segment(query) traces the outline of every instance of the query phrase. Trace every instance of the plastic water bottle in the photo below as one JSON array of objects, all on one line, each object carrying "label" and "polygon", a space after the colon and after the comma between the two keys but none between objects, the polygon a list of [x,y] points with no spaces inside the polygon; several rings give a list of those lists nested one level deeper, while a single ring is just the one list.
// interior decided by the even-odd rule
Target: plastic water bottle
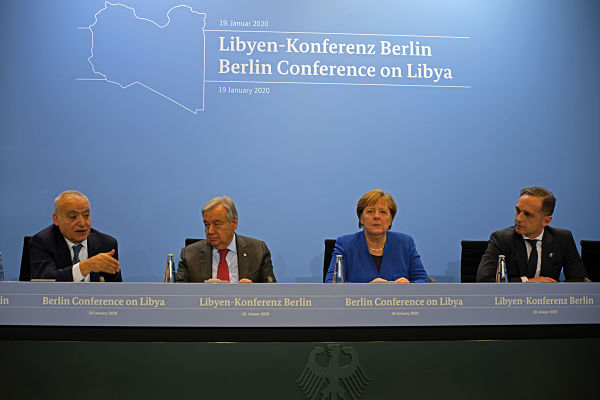
[{"label": "plastic water bottle", "polygon": [[336,258],[334,268],[333,283],[345,283],[346,279],[345,278],[345,273],[342,260],[342,255],[336,255]]},{"label": "plastic water bottle", "polygon": [[496,278],[496,282],[499,283],[508,283],[508,276],[506,270],[506,268],[505,255],[499,255],[498,260],[498,264]]},{"label": "plastic water bottle", "polygon": [[174,260],[174,255],[172,254],[168,254],[165,272],[164,283],[175,283],[176,279],[176,274]]}]

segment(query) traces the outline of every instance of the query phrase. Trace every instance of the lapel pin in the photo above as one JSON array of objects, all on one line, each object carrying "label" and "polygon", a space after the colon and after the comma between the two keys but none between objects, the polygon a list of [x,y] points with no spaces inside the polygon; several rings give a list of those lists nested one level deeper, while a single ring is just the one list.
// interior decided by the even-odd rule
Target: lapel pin
[{"label": "lapel pin", "polygon": [[246,257],[247,255],[247,253],[243,253],[243,256]]},{"label": "lapel pin", "polygon": [[551,258],[553,257],[553,253],[551,252],[549,255],[550,259]]}]

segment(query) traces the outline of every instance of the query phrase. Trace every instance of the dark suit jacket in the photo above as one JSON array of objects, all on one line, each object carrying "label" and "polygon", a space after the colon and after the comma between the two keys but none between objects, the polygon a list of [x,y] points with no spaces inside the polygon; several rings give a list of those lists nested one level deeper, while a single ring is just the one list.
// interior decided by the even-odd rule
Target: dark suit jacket
[{"label": "dark suit jacket", "polygon": [[[54,279],[57,281],[73,281],[72,266],[73,268],[70,250],[58,226],[51,225],[32,237],[29,250],[30,252],[31,279]],[[87,239],[88,251],[88,258],[100,253],[108,252],[115,248],[114,258],[118,259],[118,247],[117,240],[111,236],[97,231],[93,227]],[[102,275],[105,281],[122,282],[120,270],[117,274],[100,273],[90,272],[90,281],[97,282]]]},{"label": "dark suit jacket", "polygon": [[[505,255],[507,272],[511,282],[521,282],[521,276],[526,276],[527,264],[527,252],[524,239],[521,234],[516,233],[513,226],[492,233],[486,250],[478,267],[477,282],[495,282],[498,260],[498,255]],[[586,271],[578,252],[571,232],[563,229],[546,226],[542,241],[542,251],[540,276],[550,277],[558,281],[562,267],[564,270],[564,274],[567,281],[583,281],[586,276]]]},{"label": "dark suit jacket", "polygon": [[[237,234],[235,234],[238,260],[239,279],[247,278],[254,282],[269,282],[269,276],[274,283],[275,280],[270,252],[266,244],[262,241]],[[176,282],[203,282],[212,278],[212,247],[209,242],[204,239],[183,248],[181,252],[181,260],[178,265],[178,269],[176,277]]]}]

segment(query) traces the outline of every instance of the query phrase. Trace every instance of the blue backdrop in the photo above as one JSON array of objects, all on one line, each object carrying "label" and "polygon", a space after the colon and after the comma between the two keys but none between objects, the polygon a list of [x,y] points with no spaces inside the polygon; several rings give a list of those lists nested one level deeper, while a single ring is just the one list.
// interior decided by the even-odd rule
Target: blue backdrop
[{"label": "blue backdrop", "polygon": [[[394,196],[400,208],[392,229],[412,234],[427,270],[437,281],[459,281],[460,240],[487,239],[492,231],[512,224],[514,209],[520,187],[538,185],[549,187],[559,199],[552,224],[571,229],[577,239],[599,239],[599,218],[593,211],[600,203],[599,69],[600,7],[597,1],[311,1],[125,1],[119,5],[92,0],[6,1],[0,16],[1,83],[0,192],[0,243],[7,279],[17,279],[23,238],[50,224],[54,196],[70,187],[86,193],[91,200],[93,226],[118,238],[123,277],[128,281],[160,281],[168,252],[178,254],[186,237],[204,237],[200,208],[211,197],[227,194],[235,200],[240,214],[238,233],[264,239],[271,249],[276,276],[282,282],[320,282],[324,240],[357,230],[356,201],[367,191],[378,187]],[[314,64],[375,67],[375,77],[292,75],[276,67]],[[288,39],[300,43],[336,43],[373,45],[374,54],[320,52],[289,48]],[[431,55],[384,55],[383,41],[399,46],[419,43],[430,48]],[[272,65],[271,74],[226,72],[223,63],[251,64]],[[425,65],[443,70],[445,77],[428,79]],[[385,67],[399,67],[402,77],[384,77]],[[248,46],[242,51],[226,47],[235,37]],[[260,42],[276,42],[276,51],[258,51]],[[250,53],[248,41],[258,46]]]}]

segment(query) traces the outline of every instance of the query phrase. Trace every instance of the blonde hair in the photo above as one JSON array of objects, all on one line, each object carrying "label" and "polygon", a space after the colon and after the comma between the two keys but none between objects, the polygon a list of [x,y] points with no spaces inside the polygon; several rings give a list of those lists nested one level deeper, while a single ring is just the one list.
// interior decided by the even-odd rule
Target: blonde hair
[{"label": "blonde hair", "polygon": [[380,199],[384,198],[387,202],[391,215],[393,221],[397,211],[397,206],[393,198],[390,194],[386,193],[379,189],[374,190],[370,191],[363,195],[358,202],[357,206],[358,226],[361,229],[363,225],[360,220],[363,212],[366,207],[376,203]]}]

